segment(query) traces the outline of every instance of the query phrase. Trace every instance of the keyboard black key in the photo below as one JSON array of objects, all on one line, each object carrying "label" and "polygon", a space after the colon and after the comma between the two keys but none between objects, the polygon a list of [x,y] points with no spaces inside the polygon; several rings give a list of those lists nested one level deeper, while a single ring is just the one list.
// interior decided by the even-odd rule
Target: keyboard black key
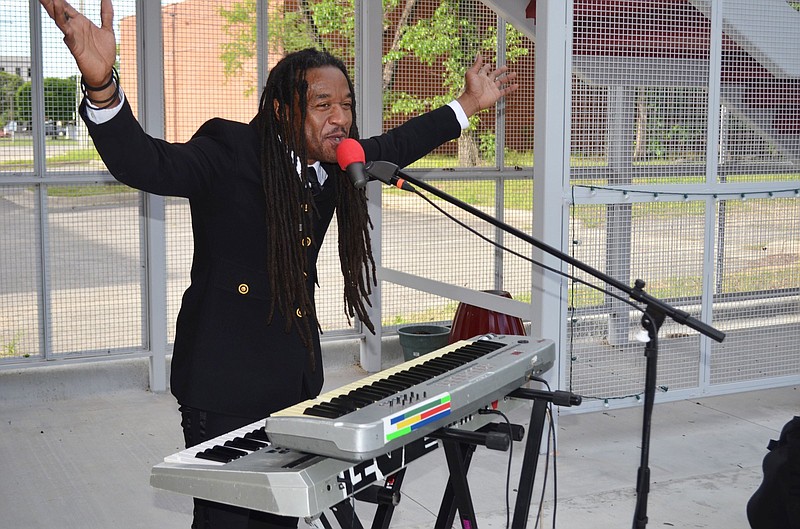
[{"label": "keyboard black key", "polygon": [[347,393],[344,397],[352,400],[357,406],[362,407],[369,405],[378,400],[372,396],[366,393],[360,393],[354,390]]},{"label": "keyboard black key", "polygon": [[381,390],[386,390],[391,391],[391,394],[393,394],[403,390],[407,388],[404,384],[386,379],[382,379],[371,384],[371,386]]},{"label": "keyboard black key", "polygon": [[219,462],[223,463],[227,463],[231,461],[231,458],[227,456],[215,451],[212,449],[207,449],[201,452],[200,452],[195,455],[196,458]]},{"label": "keyboard black key", "polygon": [[447,355],[443,355],[458,361],[465,363],[472,361],[480,357],[481,356],[472,355],[465,352],[453,351],[455,352],[448,353]]},{"label": "keyboard black key", "polygon": [[462,364],[455,362],[448,361],[442,358],[438,358],[431,361],[431,365],[436,366],[440,366],[446,368],[449,370],[455,369],[462,366]]},{"label": "keyboard black key", "polygon": [[320,407],[315,405],[304,410],[302,414],[316,417],[320,417],[332,419],[336,418],[341,417],[341,414],[337,411],[332,410]]},{"label": "keyboard black key", "polygon": [[253,439],[264,442],[269,443],[269,439],[264,428],[263,427],[248,433],[244,435],[244,438],[249,439]]},{"label": "keyboard black key", "polygon": [[249,452],[219,445],[202,451],[195,456],[204,459],[226,463],[243,456]]},{"label": "keyboard black key", "polygon": [[420,364],[409,369],[409,372],[422,375],[426,377],[426,380],[428,380],[443,373],[441,370],[431,368]]},{"label": "keyboard black key", "polygon": [[267,443],[250,439],[246,439],[242,437],[236,437],[236,438],[229,440],[224,443],[225,446],[229,446],[233,448],[242,449],[252,451],[256,451],[262,448],[269,446],[269,444]]},{"label": "keyboard black key", "polygon": [[387,390],[383,390],[370,386],[364,386],[366,387],[359,388],[348,393],[348,395],[353,394],[372,397],[374,401],[380,400],[393,394],[395,392]]},{"label": "keyboard black key", "polygon": [[329,402],[331,405],[336,406],[343,410],[346,413],[348,413],[356,410],[358,407],[353,400],[346,397],[338,396],[330,399]]}]

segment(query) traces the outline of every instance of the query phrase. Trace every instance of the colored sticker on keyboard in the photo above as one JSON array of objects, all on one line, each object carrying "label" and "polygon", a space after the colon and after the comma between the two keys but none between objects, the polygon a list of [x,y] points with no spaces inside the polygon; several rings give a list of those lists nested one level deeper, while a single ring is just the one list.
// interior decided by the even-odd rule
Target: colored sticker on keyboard
[{"label": "colored sticker on keyboard", "polygon": [[449,393],[445,393],[418,403],[414,407],[384,418],[384,430],[385,442],[407,435],[413,431],[447,416],[451,413],[451,398]]}]

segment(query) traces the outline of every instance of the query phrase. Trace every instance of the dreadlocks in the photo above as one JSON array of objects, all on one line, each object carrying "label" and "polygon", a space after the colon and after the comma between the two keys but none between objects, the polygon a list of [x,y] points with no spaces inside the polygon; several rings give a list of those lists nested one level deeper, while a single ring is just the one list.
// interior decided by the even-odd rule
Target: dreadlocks
[{"label": "dreadlocks", "polygon": [[[353,95],[354,89],[343,62],[328,53],[311,48],[286,55],[271,71],[261,98],[258,117],[263,133],[261,146],[262,182],[267,202],[266,215],[267,233],[270,244],[267,266],[272,293],[270,322],[276,309],[287,318],[286,332],[295,324],[305,345],[311,350],[313,345],[311,321],[316,321],[316,312],[307,286],[308,258],[306,249],[298,243],[298,226],[302,226],[300,235],[305,240],[312,240],[314,211],[304,211],[303,204],[314,204],[313,196],[304,179],[298,177],[298,166],[305,167],[308,158],[304,132],[306,119],[308,85],[305,74],[309,69],[332,66],[342,71]],[[329,176],[334,178],[341,268],[344,278],[344,304],[347,317],[357,316],[374,334],[374,327],[365,311],[372,284],[376,284],[375,265],[372,255],[369,230],[372,226],[367,211],[365,190],[351,186],[337,166]],[[355,103],[353,99],[350,137],[359,138],[355,121]]]}]

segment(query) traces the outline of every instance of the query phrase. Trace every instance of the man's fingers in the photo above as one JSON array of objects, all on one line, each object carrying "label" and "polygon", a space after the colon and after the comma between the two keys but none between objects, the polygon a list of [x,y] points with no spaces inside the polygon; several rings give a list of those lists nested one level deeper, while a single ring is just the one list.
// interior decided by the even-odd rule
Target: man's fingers
[{"label": "man's fingers", "polygon": [[40,4],[45,10],[52,19],[53,17],[53,1],[51,0],[40,0]]},{"label": "man's fingers", "polygon": [[515,72],[510,72],[503,75],[498,76],[495,78],[496,82],[502,84],[507,83],[511,81],[517,77],[517,73]]},{"label": "man's fingers", "polygon": [[518,89],[518,84],[514,83],[514,84],[509,85],[502,89],[501,92],[502,96],[504,97],[514,92]]},{"label": "man's fingers", "polygon": [[56,23],[60,28],[60,23],[64,23],[64,1],[58,2],[54,0],[40,0],[41,5],[43,6],[48,14]]},{"label": "man's fingers", "polygon": [[111,0],[101,0],[101,9],[100,13],[101,21],[101,29],[108,30],[113,32],[113,8]]},{"label": "man's fingers", "polygon": [[40,3],[44,8],[48,14],[55,22],[58,27],[65,33],[65,25],[72,19],[80,14],[65,0],[40,0]]},{"label": "man's fingers", "polygon": [[504,74],[508,71],[508,67],[506,66],[502,66],[493,71],[491,74],[489,74],[490,79],[497,81],[500,81]]}]

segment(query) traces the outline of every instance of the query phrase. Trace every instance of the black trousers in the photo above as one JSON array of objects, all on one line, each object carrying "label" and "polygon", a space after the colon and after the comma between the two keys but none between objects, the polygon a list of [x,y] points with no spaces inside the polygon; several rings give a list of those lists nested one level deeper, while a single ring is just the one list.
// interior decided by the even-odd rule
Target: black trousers
[{"label": "black trousers", "polygon": [[[194,503],[194,517],[191,529],[260,529],[297,528],[298,519],[271,514],[195,498]],[[227,415],[204,411],[180,405],[181,419],[185,442],[187,448],[252,423],[255,419]]]}]

